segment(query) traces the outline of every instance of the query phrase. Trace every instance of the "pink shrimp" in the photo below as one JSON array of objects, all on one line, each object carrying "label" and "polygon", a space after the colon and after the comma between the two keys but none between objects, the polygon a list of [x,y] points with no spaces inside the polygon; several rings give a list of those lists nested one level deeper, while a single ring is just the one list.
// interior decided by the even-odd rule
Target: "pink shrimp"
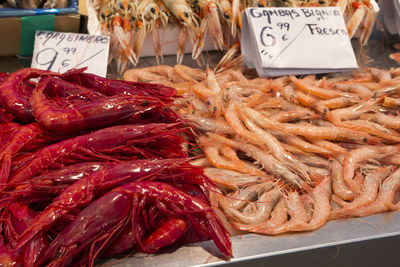
[{"label": "pink shrimp", "polygon": [[234,131],[229,125],[223,118],[217,119],[210,117],[203,116],[196,114],[187,114],[183,117],[188,120],[196,126],[196,128],[206,131],[208,131],[223,134],[234,134]]},{"label": "pink shrimp", "polygon": [[308,83],[293,76],[290,76],[290,79],[298,89],[308,94],[310,94],[322,99],[326,100],[327,99],[338,98],[336,97],[344,96],[345,94],[336,90],[328,89],[326,89],[314,86]]},{"label": "pink shrimp", "polygon": [[390,173],[391,169],[386,167],[383,167],[374,171],[373,171],[366,175],[362,190],[359,196],[356,197],[352,202],[348,203],[344,206],[344,209],[355,209],[360,207],[365,206],[371,203],[375,200],[378,193],[378,189],[382,182]]},{"label": "pink shrimp", "polygon": [[367,69],[373,76],[376,79],[381,83],[387,82],[392,80],[390,72],[387,70],[380,69],[374,68],[370,68],[368,69]]},{"label": "pink shrimp", "polygon": [[163,103],[156,99],[148,97],[130,95],[120,96],[113,96],[83,103],[70,107],[57,107],[46,98],[43,92],[48,84],[50,78],[44,77],[38,84],[32,94],[31,100],[31,104],[35,118],[39,123],[48,129],[59,132],[68,132],[111,125],[127,118],[131,117],[140,119],[145,114],[157,110],[162,111]]},{"label": "pink shrimp", "polygon": [[267,176],[266,174],[261,176],[252,175],[246,174],[231,170],[219,168],[206,167],[204,170],[205,175],[211,179],[214,183],[222,187],[228,188],[233,190],[240,186],[246,186],[257,183],[263,180],[273,180],[273,177]]},{"label": "pink shrimp", "polygon": [[[213,140],[211,140],[204,138],[200,138],[199,141],[201,147],[205,154],[207,159],[213,166],[226,169],[238,171],[244,173],[256,175],[264,175],[264,172],[263,172],[254,166],[238,158],[235,152],[233,151],[227,151],[226,147],[224,152],[222,151],[225,157],[222,157],[219,153],[219,150],[225,149],[219,144],[216,145]],[[230,153],[228,159],[225,158],[227,153]],[[233,156],[232,152],[235,153]]]},{"label": "pink shrimp", "polygon": [[396,143],[400,142],[400,134],[397,132],[391,129],[387,129],[386,127],[376,123],[368,121],[362,120],[353,120],[349,121],[344,121],[339,124],[343,127],[344,127],[355,130],[360,131],[379,137]]},{"label": "pink shrimp", "polygon": [[313,144],[325,149],[330,150],[333,155],[338,155],[346,153],[347,151],[346,149],[335,143],[329,141],[323,140],[313,139],[309,138],[308,141]]},{"label": "pink shrimp", "polygon": [[287,111],[283,111],[271,116],[270,119],[275,120],[282,123],[285,122],[291,122],[295,121],[308,119],[319,118],[320,116],[311,111],[303,110],[291,110]]},{"label": "pink shrimp", "polygon": [[293,135],[281,135],[280,137],[281,141],[282,141],[299,149],[305,152],[309,152],[324,155],[330,155],[331,151],[328,150],[319,146],[312,144],[306,141],[300,137]]},{"label": "pink shrimp", "polygon": [[278,130],[290,133],[303,136],[307,138],[333,140],[337,141],[342,140],[350,141],[363,144],[370,142],[377,142],[376,138],[374,138],[367,134],[360,132],[339,127],[321,127],[309,125],[304,125],[285,123],[280,123],[272,121],[261,113],[253,109],[244,106],[243,110],[246,115],[262,127],[271,129]]},{"label": "pink shrimp", "polygon": [[287,209],[285,203],[285,199],[281,198],[278,202],[273,209],[271,213],[270,219],[265,222],[258,224],[254,225],[250,225],[238,223],[235,222],[234,225],[237,229],[258,233],[263,233],[263,229],[266,229],[275,228],[287,222]]},{"label": "pink shrimp", "polygon": [[[107,243],[130,220],[131,228],[135,229],[137,225],[148,221],[143,216],[142,209],[149,205],[154,206],[165,216],[170,219],[178,217],[186,222],[189,221],[195,231],[213,240],[222,253],[227,257],[231,257],[232,253],[231,243],[225,230],[210,206],[199,199],[189,195],[167,184],[158,182],[132,182],[117,188],[93,202],[79,214],[73,222],[53,240],[45,254],[40,260],[36,266],[50,261],[50,266],[59,266],[85,250],[89,250],[88,265],[92,267],[96,258]],[[170,242],[164,239],[175,238],[174,231],[167,233],[164,237],[160,236],[159,230],[155,230],[153,237],[158,236],[158,240],[153,240],[153,248],[157,249]],[[135,236],[141,248],[148,253],[154,253],[154,250],[150,250],[144,246],[151,243],[149,239],[146,243],[140,239],[139,232],[135,231]],[[182,227],[177,233],[180,236],[183,232]],[[161,225],[161,230],[165,226]]]},{"label": "pink shrimp", "polygon": [[13,175],[10,180],[12,182],[20,182],[25,181],[45,170],[58,160],[61,159],[65,160],[69,156],[73,156],[80,160],[85,152],[88,157],[94,159],[109,160],[113,158],[100,153],[111,153],[120,149],[125,145],[141,145],[150,144],[153,140],[157,145],[157,151],[147,147],[143,152],[138,148],[131,148],[133,155],[140,156],[146,156],[145,150],[150,150],[155,153],[160,153],[165,157],[178,157],[185,154],[180,146],[183,139],[175,134],[181,130],[170,130],[179,124],[146,124],[144,125],[137,125],[115,126],[96,131],[92,133],[71,138],[46,147],[36,153],[31,161],[26,164]]},{"label": "pink shrimp", "polygon": [[[289,169],[298,174],[305,180],[310,180],[309,174],[312,177],[312,171],[308,167],[291,155],[287,153],[281,145],[281,144],[276,137],[268,132],[263,130],[250,120],[243,114],[239,114],[241,118],[247,127],[259,140],[261,144],[265,145],[270,150],[272,154],[276,159],[280,160],[282,165],[286,166]],[[317,179],[319,178],[313,177]]]},{"label": "pink shrimp", "polygon": [[383,100],[382,106],[392,108],[396,108],[400,107],[400,99],[396,98],[389,97],[385,96]]},{"label": "pink shrimp", "polygon": [[305,227],[301,227],[294,230],[307,231],[315,230],[323,226],[327,222],[330,217],[331,213],[331,207],[330,203],[331,197],[331,180],[329,176],[326,176],[322,182],[314,189],[312,193],[313,209],[313,215],[311,219]]},{"label": "pink shrimp", "polygon": [[373,147],[369,146],[367,147],[363,147],[352,151],[345,156],[343,163],[343,178],[348,185],[353,191],[357,192],[358,186],[353,179],[354,173],[359,164],[368,160],[374,159],[377,160],[381,159],[391,154],[397,154],[400,150],[400,146],[375,146]]},{"label": "pink shrimp", "polygon": [[334,194],[344,200],[352,200],[356,197],[356,193],[354,192],[349,188],[348,187],[343,178],[343,168],[341,164],[336,160],[334,159],[330,159],[329,164],[329,168],[330,174],[332,181],[332,186]]},{"label": "pink shrimp", "polygon": [[185,65],[182,65],[178,64],[173,67],[176,73],[182,78],[186,81],[197,82],[204,80],[205,80],[206,76],[206,75],[202,69],[194,68],[189,67]]},{"label": "pink shrimp", "polygon": [[[281,196],[281,191],[277,188],[275,188],[263,193],[254,204],[254,208],[249,212],[245,212],[246,208],[243,209],[243,213],[233,208],[230,208],[229,215],[235,219],[245,223],[249,225],[256,225],[266,221],[270,218],[271,212],[276,204],[279,200]],[[244,205],[246,205],[246,201],[243,201]],[[252,204],[254,203],[249,203]]]},{"label": "pink shrimp", "polygon": [[366,120],[374,122],[379,124],[383,126],[388,128],[397,130],[400,129],[400,119],[398,116],[388,115],[378,112],[379,113],[368,114],[364,114],[360,116],[360,118]]},{"label": "pink shrimp", "polygon": [[267,172],[272,174],[277,177],[284,179],[293,184],[305,189],[309,188],[309,187],[306,181],[302,180],[303,177],[292,171],[285,166],[278,160],[264,150],[256,146],[246,143],[234,140],[232,140],[216,134],[209,133],[209,136],[220,142],[228,145],[234,148],[242,151],[260,163]]},{"label": "pink shrimp", "polygon": [[323,105],[327,108],[331,110],[340,108],[344,108],[350,106],[360,103],[361,99],[358,97],[352,97],[342,96],[344,97],[339,97],[323,101],[319,102],[319,103]]},{"label": "pink shrimp", "polygon": [[[359,100],[362,98],[368,99],[372,97],[374,95],[373,94],[370,89],[369,89],[365,86],[363,84],[355,83],[337,83],[332,86],[335,89],[341,90],[341,91],[354,93],[357,95],[358,95]],[[355,101],[357,100],[351,97],[347,97],[350,98],[347,100],[354,99]]]},{"label": "pink shrimp", "polygon": [[343,120],[347,120],[356,118],[362,114],[371,110],[375,106],[377,102],[374,98],[370,100],[362,102],[359,104],[351,106],[347,108],[336,109],[336,110],[331,111],[327,117],[328,120],[334,124],[338,126],[340,126],[340,124]]},{"label": "pink shrimp", "polygon": [[334,218],[337,218],[345,216],[353,216],[362,217],[390,210],[398,209],[393,202],[398,191],[400,186],[400,169],[398,169],[387,178],[382,182],[381,188],[375,201],[370,204],[363,207],[354,208],[350,209],[342,209],[337,211]]},{"label": "pink shrimp", "polygon": [[304,226],[309,220],[308,214],[300,197],[297,191],[293,191],[295,192],[290,192],[286,200],[287,212],[283,212],[286,217],[288,213],[291,219],[282,224],[278,225],[261,224],[254,229],[257,233],[261,233],[271,235],[275,235],[290,231],[294,228],[298,228],[300,226]]}]

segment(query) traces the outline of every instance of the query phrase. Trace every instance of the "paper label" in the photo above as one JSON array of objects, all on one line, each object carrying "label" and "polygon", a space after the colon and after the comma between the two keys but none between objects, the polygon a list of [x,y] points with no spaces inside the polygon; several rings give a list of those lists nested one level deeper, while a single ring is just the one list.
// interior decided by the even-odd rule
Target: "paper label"
[{"label": "paper label", "polygon": [[310,8],[247,8],[244,13],[242,33],[242,50],[243,62],[249,67],[255,67],[261,76],[274,76],[286,74],[297,74],[320,73],[358,68],[357,63],[342,14],[338,7],[312,7]]},{"label": "paper label", "polygon": [[107,73],[107,66],[109,50],[110,38],[106,36],[83,34],[46,31],[38,30],[35,35],[35,41],[31,67],[44,70],[48,70],[62,73],[70,69],[86,67],[88,68],[86,72],[95,74],[100,76],[105,77]]}]

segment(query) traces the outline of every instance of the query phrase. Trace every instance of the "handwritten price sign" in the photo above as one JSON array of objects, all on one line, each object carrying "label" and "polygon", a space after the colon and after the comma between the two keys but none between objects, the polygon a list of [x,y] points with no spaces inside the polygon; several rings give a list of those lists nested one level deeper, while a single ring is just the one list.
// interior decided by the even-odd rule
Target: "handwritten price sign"
[{"label": "handwritten price sign", "polygon": [[88,68],[87,72],[95,74],[104,77],[106,76],[110,39],[110,37],[85,34],[67,33],[47,31],[36,31],[34,49],[31,67],[40,69],[53,71],[62,73],[70,69],[86,67]]},{"label": "handwritten price sign", "polygon": [[290,74],[305,74],[341,71],[358,67],[341,11],[335,7],[326,7],[324,8],[248,8],[244,13],[241,44],[243,61],[247,67],[256,68],[260,76],[274,76]]}]

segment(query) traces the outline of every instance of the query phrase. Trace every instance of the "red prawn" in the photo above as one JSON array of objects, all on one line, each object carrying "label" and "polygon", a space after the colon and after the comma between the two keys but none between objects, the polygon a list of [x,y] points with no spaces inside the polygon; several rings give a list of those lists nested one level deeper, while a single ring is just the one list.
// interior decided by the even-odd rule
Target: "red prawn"
[{"label": "red prawn", "polygon": [[[43,257],[38,261],[36,267],[47,262],[51,266],[59,266],[67,263],[73,263],[76,256],[89,252],[88,265],[92,266],[102,250],[116,235],[122,229],[131,221],[131,229],[135,229],[136,225],[142,223],[141,210],[148,206],[155,206],[166,216],[159,228],[142,241],[142,235],[136,230],[134,234],[137,241],[144,252],[152,253],[164,246],[172,244],[167,239],[176,241],[185,233],[185,222],[194,225],[193,229],[201,232],[211,238],[222,253],[227,257],[232,257],[231,241],[228,234],[209,205],[165,183],[149,181],[142,181],[125,184],[107,193],[92,203],[79,214],[74,221],[67,226],[52,242]],[[167,222],[175,219],[180,221],[173,229],[164,229]],[[180,220],[185,220],[183,224]]]},{"label": "red prawn", "polygon": [[[180,178],[180,165],[184,166],[188,159],[175,159],[161,159],[128,161],[92,174],[75,182],[75,183],[63,190],[61,194],[56,197],[49,206],[37,216],[28,229],[24,233],[19,236],[16,248],[20,249],[32,238],[38,233],[51,227],[59,218],[75,208],[81,208],[89,203],[101,192],[127,182],[136,181],[146,179],[156,179],[160,172],[167,171],[165,177],[173,177],[174,181],[183,181]],[[193,168],[191,175],[194,177],[202,173],[201,168]],[[185,180],[193,182],[194,178]]]},{"label": "red prawn", "polygon": [[5,109],[17,118],[20,122],[26,123],[33,122],[34,120],[29,100],[33,87],[25,83],[32,78],[36,78],[42,75],[59,75],[59,74],[47,71],[42,70],[32,69],[27,68],[25,69],[21,69],[10,74],[0,85],[0,101]]},{"label": "red prawn", "polygon": [[[21,234],[31,224],[34,219],[36,215],[27,205],[22,205],[16,202],[14,202],[8,207],[12,215],[11,217],[11,221],[15,230],[17,234]],[[35,262],[39,259],[48,248],[49,246],[49,241],[47,237],[43,234],[39,234],[32,239],[30,241],[22,252],[24,255],[24,266],[26,267],[33,266]]]},{"label": "red prawn", "polygon": [[85,162],[72,165],[43,174],[21,184],[16,184],[15,189],[9,192],[4,192],[4,197],[0,198],[0,202],[18,201],[20,203],[27,203],[38,202],[43,200],[52,199],[73,183],[81,179],[85,179],[94,173],[116,165],[118,163],[112,162]]},{"label": "red prawn", "polygon": [[93,90],[69,81],[64,80],[57,76],[49,76],[49,81],[48,88],[52,89],[47,91],[48,96],[54,97],[71,98],[77,98],[84,101],[87,100],[93,100],[105,97],[105,95]]},{"label": "red prawn", "polygon": [[[185,155],[180,145],[183,141],[182,137],[177,136],[178,132],[183,131],[183,129],[176,129],[178,124],[156,124],[114,126],[96,131],[89,134],[79,136],[50,145],[37,152],[30,161],[29,161],[12,176],[9,181],[12,183],[25,181],[49,168],[54,163],[58,160],[64,160],[69,157],[74,157],[78,162],[82,159],[86,161],[91,159],[110,160],[116,160],[111,156],[107,156],[107,153],[118,152],[117,154],[124,152],[129,152],[134,156],[139,156],[141,155],[150,157],[152,155],[145,152],[156,152],[167,157],[177,157]],[[155,141],[155,148],[148,147]],[[144,146],[142,150],[133,144]]]},{"label": "red prawn", "polygon": [[132,117],[138,120],[146,113],[153,113],[152,111],[156,110],[161,112],[164,105],[162,102],[154,98],[148,97],[129,95],[120,95],[97,99],[97,100],[80,103],[74,106],[62,107],[58,107],[49,101],[44,94],[44,91],[48,85],[50,77],[42,77],[32,94],[31,100],[31,104],[35,118],[43,126],[50,130],[60,132],[68,132],[112,125],[127,118],[131,118],[130,121],[134,120]]},{"label": "red prawn", "polygon": [[74,69],[69,71],[68,71],[62,75],[62,78],[66,80],[71,81],[86,87],[97,91],[105,95],[110,96],[123,94],[128,95],[134,95],[151,96],[156,97],[160,99],[166,103],[170,103],[173,101],[173,97],[177,97],[177,91],[173,88],[159,84],[144,83],[138,82],[130,82],[126,81],[118,80],[107,79],[96,75],[82,72],[86,69]]},{"label": "red prawn", "polygon": [[35,147],[37,146],[36,142],[54,140],[55,137],[48,135],[46,130],[43,129],[40,125],[36,123],[21,126],[15,131],[6,144],[4,144],[0,153],[0,190],[2,187],[2,185],[6,184],[10,173],[11,163],[14,155],[22,151],[25,146],[25,151],[28,151],[33,148],[28,146],[30,145]]}]

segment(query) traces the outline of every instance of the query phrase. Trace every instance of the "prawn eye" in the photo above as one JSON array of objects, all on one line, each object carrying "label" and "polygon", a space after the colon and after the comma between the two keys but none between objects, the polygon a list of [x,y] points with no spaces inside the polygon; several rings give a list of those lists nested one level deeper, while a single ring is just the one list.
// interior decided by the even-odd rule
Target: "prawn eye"
[{"label": "prawn eye", "polygon": [[134,21],[135,20],[135,16],[131,16],[131,20]]},{"label": "prawn eye", "polygon": [[224,16],[227,20],[228,19],[230,18],[230,15],[226,12],[225,11]]},{"label": "prawn eye", "polygon": [[258,3],[258,7],[264,7],[264,4],[260,2]]},{"label": "prawn eye", "polygon": [[190,15],[186,12],[184,12],[184,15],[187,19],[189,16]]},{"label": "prawn eye", "polygon": [[120,3],[119,7],[121,8],[119,9],[124,9],[124,7],[123,3]]},{"label": "prawn eye", "polygon": [[153,7],[149,10],[154,14],[156,13],[156,11],[154,7]]},{"label": "prawn eye", "polygon": [[105,15],[106,14],[102,13],[101,14],[102,19],[105,19]]},{"label": "prawn eye", "polygon": [[318,4],[322,4],[321,5],[326,3],[324,2],[326,1],[322,0],[317,1],[320,3]]}]

